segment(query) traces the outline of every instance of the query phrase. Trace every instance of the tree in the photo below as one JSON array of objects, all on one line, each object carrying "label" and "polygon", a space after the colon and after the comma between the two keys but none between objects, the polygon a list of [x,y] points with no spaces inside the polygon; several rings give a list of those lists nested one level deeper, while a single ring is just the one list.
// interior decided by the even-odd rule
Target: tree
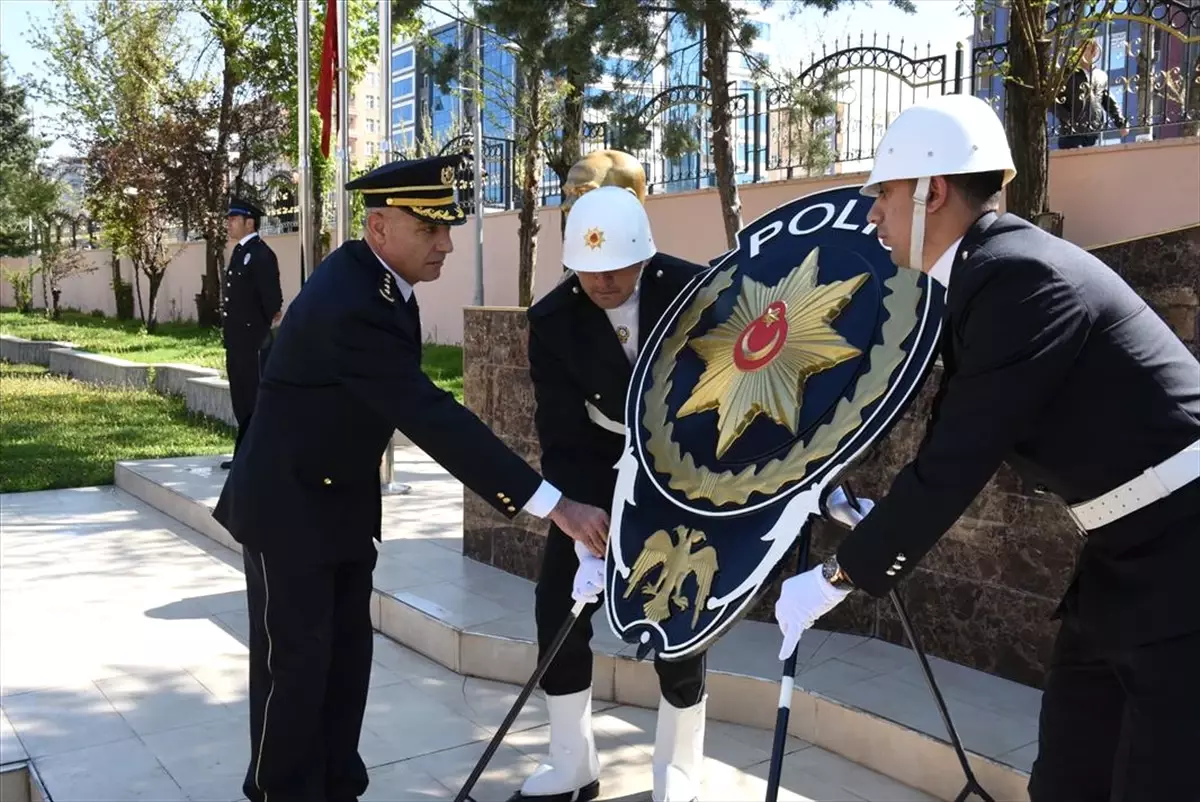
[{"label": "tree", "polygon": [[41,258],[41,272],[48,281],[51,295],[50,316],[57,320],[60,316],[59,304],[63,281],[69,277],[95,271],[97,267],[90,262],[83,251],[63,244],[60,240],[53,241],[47,240],[42,249]]},{"label": "tree", "polygon": [[179,29],[179,8],[173,0],[99,0],[85,7],[81,17],[67,0],[56,0],[57,12],[49,28],[35,31],[33,45],[46,52],[50,78],[38,86],[43,96],[57,108],[62,134],[77,151],[87,155],[87,190],[85,204],[93,220],[100,224],[103,239],[113,248],[112,283],[119,317],[132,316],[132,288],[119,275],[119,253],[134,254],[136,225],[128,216],[129,198],[124,193],[132,180],[146,172],[149,166],[109,164],[105,157],[121,148],[130,149],[151,123],[159,118],[167,89],[179,91],[178,65],[186,62],[187,44]]},{"label": "tree", "polygon": [[[732,0],[677,0],[672,3],[645,6],[652,12],[679,15],[690,30],[702,30],[705,49],[704,75],[709,89],[711,148],[728,247],[735,247],[737,231],[742,227],[740,197],[737,186],[732,143],[732,123],[729,71],[730,56],[734,53],[746,59],[762,74],[769,65],[750,51],[759,31],[750,18],[748,10]],[[791,4],[787,16],[794,16],[806,8],[821,10],[826,14],[844,5],[852,5],[859,0],[799,0]],[[911,0],[888,0],[894,5],[910,13],[916,12]],[[775,0],[760,0],[759,5],[765,9],[773,5]],[[798,88],[789,88],[790,92],[799,93]]]},{"label": "tree", "polygon": [[[297,38],[294,3],[283,0],[256,1],[257,22],[248,35],[247,59],[256,65],[255,71],[247,77],[248,83],[259,88],[282,109],[286,109],[287,134],[281,139],[288,160],[296,161],[299,141],[298,110]],[[309,159],[313,205],[311,212],[318,244],[316,259],[320,260],[323,249],[324,202],[333,186],[335,172],[332,148],[330,158],[326,158],[320,151],[320,119],[316,111],[316,98],[325,18],[326,4],[337,0],[310,3],[309,41],[310,95],[311,101],[309,127],[311,132]],[[379,61],[377,0],[348,0],[349,85],[353,86],[362,79],[368,66]],[[417,33],[421,26],[416,14],[422,4],[417,0],[392,0],[393,37]],[[310,272],[314,266],[305,266]]]},{"label": "tree", "polygon": [[44,143],[34,134],[28,108],[26,88],[8,75],[7,58],[0,54],[0,186],[3,190],[0,194],[0,256],[25,256],[32,248],[29,223],[30,216],[39,210],[40,176],[37,171],[36,158]]},{"label": "tree", "polygon": [[1096,26],[1111,15],[1115,0],[1101,0],[1088,16],[1079,14],[1076,4],[1061,4],[1051,26],[1048,15],[1050,0],[1009,0],[1010,10],[1008,56],[1005,78],[1007,90],[1006,126],[1011,144],[1016,175],[1006,188],[1006,210],[1048,228],[1054,225],[1048,206],[1049,147],[1046,115],[1061,94],[1068,78],[1079,64],[1084,44],[1093,34]]},{"label": "tree", "polygon": [[[540,224],[537,214],[545,166],[550,166],[564,183],[570,166],[581,156],[585,87],[601,77],[604,55],[638,46],[652,38],[646,20],[636,13],[638,0],[596,0],[592,3],[564,0],[530,3],[523,0],[480,0],[476,4],[476,18],[465,23],[473,29],[472,42],[481,25],[512,49],[517,68],[515,80],[478,64],[475,46],[465,50],[452,46],[434,54],[434,79],[445,92],[450,80],[460,72],[470,76],[482,75],[483,86],[491,89],[487,104],[500,106],[512,122],[516,144],[513,166],[521,177],[519,248],[518,303],[527,306],[532,302],[534,269]],[[460,92],[476,110],[484,104],[482,86]]]}]

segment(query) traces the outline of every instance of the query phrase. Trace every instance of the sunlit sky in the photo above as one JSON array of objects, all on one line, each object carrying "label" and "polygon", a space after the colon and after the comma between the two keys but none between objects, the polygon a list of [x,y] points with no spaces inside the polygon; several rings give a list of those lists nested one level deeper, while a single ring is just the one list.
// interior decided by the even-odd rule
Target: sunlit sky
[{"label": "sunlit sky", "polygon": [[[967,40],[972,30],[972,19],[962,13],[960,0],[916,0],[917,13],[905,14],[882,0],[863,0],[827,15],[806,8],[788,20],[787,13],[793,4],[780,0],[766,14],[772,26],[771,44],[762,48],[771,54],[772,62],[784,67],[794,68],[809,61],[813,52],[819,52],[823,44],[830,52],[845,44],[848,35],[855,45],[861,32],[869,39],[877,33],[881,45],[889,34],[894,48],[903,38],[906,52],[911,53],[913,44],[918,44],[923,57],[927,42],[935,53],[952,52],[955,42]],[[49,0],[0,0],[0,50],[7,56],[10,75],[44,77],[44,55],[30,44],[33,26],[47,26],[53,20],[55,5]],[[53,137],[52,109],[35,100],[33,105],[39,133]],[[454,13],[456,7],[465,14],[472,5],[467,1],[437,0],[442,10]],[[73,151],[60,139],[49,150],[51,156],[67,155]],[[427,11],[424,15],[430,24],[439,24],[447,20],[444,15]],[[73,5],[85,7],[90,0],[72,0]]]}]

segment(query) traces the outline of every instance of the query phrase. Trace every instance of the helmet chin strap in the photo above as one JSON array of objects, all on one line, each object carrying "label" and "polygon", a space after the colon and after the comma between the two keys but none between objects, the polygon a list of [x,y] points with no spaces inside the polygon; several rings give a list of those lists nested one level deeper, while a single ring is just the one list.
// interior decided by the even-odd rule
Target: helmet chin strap
[{"label": "helmet chin strap", "polygon": [[923,247],[925,231],[925,214],[930,182],[930,177],[926,176],[918,180],[913,196],[914,205],[910,243],[910,268],[924,272],[923,257]]}]

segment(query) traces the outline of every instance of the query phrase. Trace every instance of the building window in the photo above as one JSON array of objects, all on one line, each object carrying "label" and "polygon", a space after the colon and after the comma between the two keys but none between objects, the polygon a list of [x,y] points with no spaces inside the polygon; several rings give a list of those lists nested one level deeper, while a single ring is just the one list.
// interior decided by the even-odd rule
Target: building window
[{"label": "building window", "polygon": [[366,80],[369,86],[378,86],[378,72],[375,70],[369,70],[366,74]]},{"label": "building window", "polygon": [[393,80],[393,99],[402,99],[411,97],[414,93],[414,79],[412,75]]},{"label": "building window", "polygon": [[366,101],[368,109],[372,109],[376,108],[376,95],[366,95]]},{"label": "building window", "polygon": [[377,151],[377,143],[372,140],[368,140],[366,146],[367,154],[370,156],[374,156]]},{"label": "building window", "polygon": [[372,133],[376,131],[377,127],[377,123],[375,119],[369,118],[366,122],[367,127],[367,131]]},{"label": "building window", "polygon": [[402,72],[413,69],[414,63],[414,52],[411,47],[407,47],[406,49],[393,53],[391,61],[392,73]]},{"label": "building window", "polygon": [[413,122],[414,118],[414,110],[413,103],[411,101],[398,105],[392,109],[392,118],[393,126],[398,126]]}]

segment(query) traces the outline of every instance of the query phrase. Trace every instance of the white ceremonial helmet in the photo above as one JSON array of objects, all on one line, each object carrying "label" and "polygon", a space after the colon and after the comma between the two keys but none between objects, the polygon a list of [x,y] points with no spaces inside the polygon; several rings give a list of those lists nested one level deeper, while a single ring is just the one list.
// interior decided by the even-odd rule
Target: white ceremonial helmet
[{"label": "white ceremonial helmet", "polygon": [[576,272],[606,272],[631,266],[653,257],[657,253],[648,216],[642,204],[632,190],[615,186],[601,186],[585,193],[574,202],[565,226],[562,258],[564,266]]},{"label": "white ceremonial helmet", "polygon": [[1000,117],[986,101],[971,95],[950,94],[936,96],[920,101],[901,112],[886,130],[875,155],[873,168],[860,194],[876,198],[881,183],[894,180],[916,179],[910,255],[910,267],[922,270],[925,209],[930,177],[1004,170],[1003,187],[1017,174]]}]

